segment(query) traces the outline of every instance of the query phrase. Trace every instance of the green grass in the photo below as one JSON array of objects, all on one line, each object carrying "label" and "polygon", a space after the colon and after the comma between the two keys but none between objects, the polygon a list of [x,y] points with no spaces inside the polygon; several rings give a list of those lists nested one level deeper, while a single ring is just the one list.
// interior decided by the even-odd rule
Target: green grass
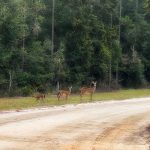
[{"label": "green grass", "polygon": [[[46,96],[46,100],[43,102],[37,102],[34,98],[30,97],[25,97],[7,98],[0,98],[0,110],[15,110],[29,108],[39,107],[46,106],[63,105],[67,103],[68,104],[76,104],[80,103],[80,99],[79,95],[71,95],[68,100],[67,102],[63,99],[62,98],[59,102],[56,97],[57,96],[51,95],[50,94]],[[101,101],[116,100],[120,100],[134,98],[146,97],[150,97],[150,89],[144,89],[136,90],[133,89],[129,90],[122,90],[110,92],[107,92],[95,93],[93,97],[93,101]],[[88,95],[89,96],[84,96],[82,102],[89,102],[89,100],[90,96]]]}]

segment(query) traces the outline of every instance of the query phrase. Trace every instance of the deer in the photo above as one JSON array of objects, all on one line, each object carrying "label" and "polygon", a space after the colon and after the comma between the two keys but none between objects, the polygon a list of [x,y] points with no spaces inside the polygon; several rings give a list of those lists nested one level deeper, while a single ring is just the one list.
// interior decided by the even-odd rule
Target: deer
[{"label": "deer", "polygon": [[68,90],[59,90],[57,94],[58,101],[59,101],[61,97],[65,97],[67,101],[70,94],[71,94],[72,88],[73,87],[69,87]]},{"label": "deer", "polygon": [[40,93],[35,96],[33,96],[37,101],[40,100],[42,100],[42,102],[45,98],[45,94],[42,94]]},{"label": "deer", "polygon": [[84,87],[80,88],[80,100],[82,100],[83,95],[90,94],[90,99],[92,100],[94,92],[95,92],[97,84],[98,83],[93,81],[92,80],[91,85],[93,85],[93,87]]}]

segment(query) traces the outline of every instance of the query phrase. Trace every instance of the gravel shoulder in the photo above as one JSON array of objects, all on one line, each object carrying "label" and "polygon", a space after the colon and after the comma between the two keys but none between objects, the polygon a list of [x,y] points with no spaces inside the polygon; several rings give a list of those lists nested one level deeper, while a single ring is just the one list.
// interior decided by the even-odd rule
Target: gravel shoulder
[{"label": "gravel shoulder", "polygon": [[150,98],[138,98],[140,99],[135,99],[120,101],[103,102],[91,103],[75,105],[69,105],[56,107],[36,109],[25,110],[18,112],[4,112],[0,114],[0,150],[67,150],[130,150],[134,149],[139,150],[149,150],[150,144],[148,140],[149,136],[150,112]]}]

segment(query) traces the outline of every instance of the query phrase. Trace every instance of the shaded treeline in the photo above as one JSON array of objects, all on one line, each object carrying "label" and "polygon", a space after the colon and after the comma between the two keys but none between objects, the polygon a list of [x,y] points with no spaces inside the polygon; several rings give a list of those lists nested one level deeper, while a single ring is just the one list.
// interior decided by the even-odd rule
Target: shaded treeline
[{"label": "shaded treeline", "polygon": [[[129,0],[59,0],[55,0],[55,9],[52,8],[53,4],[53,0],[0,0],[0,87],[1,95],[26,95],[38,90],[51,90],[56,88],[56,86],[66,86],[73,85],[75,91],[80,85],[89,85],[92,80],[98,81],[99,88],[108,89],[122,87],[139,87],[148,86],[150,79],[150,20],[149,1]],[[55,10],[54,15],[54,49],[53,51],[52,32],[52,10]]]}]

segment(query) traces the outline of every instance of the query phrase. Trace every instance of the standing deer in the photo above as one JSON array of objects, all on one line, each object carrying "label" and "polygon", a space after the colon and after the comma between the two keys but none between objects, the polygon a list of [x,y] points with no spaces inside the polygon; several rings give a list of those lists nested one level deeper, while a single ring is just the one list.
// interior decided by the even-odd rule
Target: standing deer
[{"label": "standing deer", "polygon": [[67,90],[59,90],[57,94],[57,97],[59,101],[61,97],[65,97],[67,101],[69,96],[71,93],[72,87],[68,87],[70,88]]},{"label": "standing deer", "polygon": [[42,102],[45,98],[45,94],[42,94],[40,93],[35,96],[33,96],[37,101],[40,100],[42,100]]},{"label": "standing deer", "polygon": [[90,99],[92,100],[94,92],[95,92],[96,88],[97,82],[92,81],[92,83],[90,83],[94,86],[92,87],[84,87],[80,88],[80,100],[82,100],[83,95],[90,94]]}]

